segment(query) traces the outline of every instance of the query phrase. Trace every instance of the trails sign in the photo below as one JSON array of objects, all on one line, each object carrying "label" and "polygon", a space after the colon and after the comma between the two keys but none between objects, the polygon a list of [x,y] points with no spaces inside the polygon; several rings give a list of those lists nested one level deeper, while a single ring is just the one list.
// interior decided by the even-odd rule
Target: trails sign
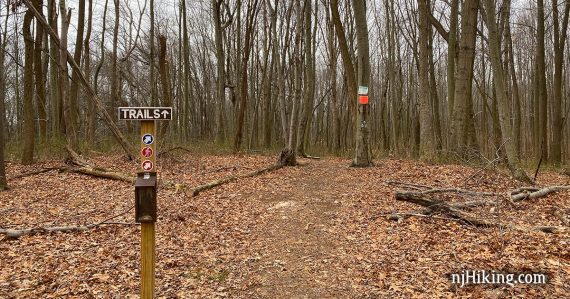
[{"label": "trails sign", "polygon": [[119,120],[172,120],[172,107],[119,107],[118,110],[119,116]]}]

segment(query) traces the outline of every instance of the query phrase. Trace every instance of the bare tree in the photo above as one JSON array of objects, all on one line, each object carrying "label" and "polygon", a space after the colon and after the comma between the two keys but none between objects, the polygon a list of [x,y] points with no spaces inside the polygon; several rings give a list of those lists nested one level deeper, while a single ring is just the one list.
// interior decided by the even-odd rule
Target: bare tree
[{"label": "bare tree", "polygon": [[432,160],[435,156],[436,143],[433,122],[433,112],[429,95],[431,95],[429,79],[430,75],[429,70],[429,58],[432,54],[429,40],[431,35],[429,23],[429,15],[431,14],[429,10],[430,5],[428,0],[418,0],[419,20],[419,59],[418,63],[419,67],[419,94],[423,96],[419,96],[420,138],[420,158],[428,160]]},{"label": "bare tree", "polygon": [[22,164],[29,164],[33,163],[35,136],[35,127],[33,101],[34,86],[33,85],[34,40],[31,33],[31,25],[33,18],[33,13],[29,8],[24,15],[23,28],[23,33],[25,46],[24,79],[23,104],[23,121],[24,147],[22,153]]},{"label": "bare tree", "polygon": [[[369,39],[366,15],[366,7],[365,0],[352,0],[356,30],[358,56],[358,85],[368,87],[370,84],[370,74]],[[369,143],[369,108],[369,104],[365,104],[358,107],[358,112],[356,136],[356,147],[355,156],[352,166],[365,167],[372,165],[372,158]],[[356,95],[351,100],[356,101]]]},{"label": "bare tree", "polygon": [[538,93],[538,132],[537,136],[538,145],[540,148],[540,157],[546,160],[548,159],[548,143],[547,120],[548,96],[547,92],[546,77],[545,54],[545,23],[544,0],[537,0],[537,18],[536,53]]},{"label": "bare tree", "polygon": [[457,71],[455,77],[455,92],[452,125],[454,129],[452,133],[452,145],[457,148],[461,149],[477,147],[473,119],[472,96],[473,66],[474,62],[479,0],[465,0],[462,11],[461,26],[461,32],[457,62]]},{"label": "bare tree", "polygon": [[562,24],[560,27],[558,1],[556,0],[552,0],[554,40],[554,68],[552,106],[552,143],[551,143],[549,159],[552,164],[559,166],[562,160],[561,158],[562,148],[562,115],[563,111],[562,102],[563,72],[564,64],[564,53],[566,42],[569,19],[570,11],[570,1],[565,1],[563,17]]},{"label": "bare tree", "polygon": [[7,26],[8,28],[7,19],[9,18],[5,18],[3,29],[4,29],[0,34],[0,191],[7,189],[8,185],[7,182],[5,166],[5,153],[4,151],[6,142],[5,138],[6,126],[5,107],[6,89],[5,55],[7,43]]},{"label": "bare tree", "polygon": [[495,4],[493,0],[483,0],[485,13],[484,17],[489,33],[488,39],[489,45],[489,54],[491,59],[491,63],[493,71],[493,78],[497,96],[499,119],[501,131],[505,145],[509,168],[513,176],[517,179],[529,183],[533,183],[521,167],[518,154],[514,140],[514,129],[511,121],[512,117],[509,107],[509,99],[506,81],[505,71],[501,59],[502,52],[499,33],[497,28],[497,24],[495,16]]},{"label": "bare tree", "polygon": [[255,22],[258,11],[258,0],[248,0],[245,29],[245,38],[241,61],[241,70],[239,75],[240,93],[240,103],[238,115],[237,128],[234,140],[234,152],[239,152],[242,144],[247,101],[248,97],[248,92],[247,88],[248,84],[248,64],[252,48],[252,42]]}]

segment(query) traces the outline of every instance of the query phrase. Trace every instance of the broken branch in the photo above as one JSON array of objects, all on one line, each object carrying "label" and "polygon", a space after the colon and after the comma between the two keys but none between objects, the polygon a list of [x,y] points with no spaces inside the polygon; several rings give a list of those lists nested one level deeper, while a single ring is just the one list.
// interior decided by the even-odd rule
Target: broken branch
[{"label": "broken branch", "polygon": [[208,183],[197,187],[192,190],[192,196],[197,196],[200,192],[211,189],[218,186],[234,181],[238,179],[251,177],[259,175],[268,172],[279,169],[284,166],[280,164],[275,164],[270,166],[241,175],[230,176],[217,180]]}]

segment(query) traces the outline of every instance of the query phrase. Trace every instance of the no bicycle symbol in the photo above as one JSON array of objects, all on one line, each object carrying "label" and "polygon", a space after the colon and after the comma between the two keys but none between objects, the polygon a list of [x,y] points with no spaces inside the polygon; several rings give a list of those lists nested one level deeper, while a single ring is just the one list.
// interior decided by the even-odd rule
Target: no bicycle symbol
[{"label": "no bicycle symbol", "polygon": [[153,169],[153,165],[152,161],[148,160],[147,160],[142,163],[142,167],[144,171],[149,171]]},{"label": "no bicycle symbol", "polygon": [[151,134],[144,134],[142,138],[142,142],[146,145],[151,145],[153,143],[154,139],[153,135]]}]

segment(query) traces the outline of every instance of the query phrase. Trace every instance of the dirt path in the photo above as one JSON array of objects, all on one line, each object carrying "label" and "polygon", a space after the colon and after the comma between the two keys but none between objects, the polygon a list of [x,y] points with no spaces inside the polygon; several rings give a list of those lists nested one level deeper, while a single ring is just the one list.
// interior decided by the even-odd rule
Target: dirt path
[{"label": "dirt path", "polygon": [[288,179],[290,185],[289,192],[276,194],[271,192],[262,192],[260,200],[267,206],[265,218],[266,225],[258,228],[254,234],[262,249],[252,263],[254,274],[249,278],[252,283],[249,289],[251,295],[260,298],[328,298],[353,297],[350,283],[337,276],[333,269],[342,268],[337,257],[341,254],[344,236],[338,234],[331,228],[335,227],[340,205],[340,196],[343,192],[341,185],[330,179],[336,177],[339,169],[321,161],[313,161],[309,165],[300,167],[296,174]]},{"label": "dirt path", "polygon": [[[348,160],[329,158],[319,161],[310,161],[304,166],[284,168],[254,177],[235,181],[191,197],[172,189],[161,189],[157,230],[157,298],[530,298],[567,298],[570,293],[570,265],[569,236],[471,227],[443,217],[431,218],[412,217],[400,222],[386,220],[385,213],[414,211],[417,206],[394,200],[393,195],[398,188],[385,182],[396,181],[443,187],[463,186],[472,173],[480,174],[467,188],[483,191],[505,192],[521,186],[497,172],[482,173],[477,169],[454,165],[429,165],[415,161],[379,160],[376,167],[362,169],[350,168]],[[88,232],[69,234],[41,234],[10,240],[0,237],[0,298],[139,298],[139,226],[131,224],[134,215],[126,214],[115,220],[129,225],[108,225]],[[133,204],[132,185],[121,182],[95,179],[75,174],[47,173],[12,181],[10,191],[0,193],[0,227],[31,227],[35,225],[68,225],[96,223],[129,209]],[[192,156],[171,165],[164,162],[164,179],[197,185],[226,176],[267,166],[275,161],[271,156],[240,157],[238,162],[234,156],[205,156],[198,159]],[[513,204],[499,202],[494,212],[486,208],[475,209],[471,212],[508,223],[526,225],[564,225],[552,212],[561,207],[570,207],[570,195],[561,192],[544,198]],[[550,281],[545,285],[472,285],[461,288],[450,283],[449,273],[459,273],[466,269],[483,269],[511,273],[546,273]],[[552,173],[539,176],[540,185],[570,185],[568,178]],[[128,170],[131,164],[116,165],[119,158],[97,161],[102,166]],[[11,164],[8,177],[36,169]]]}]

